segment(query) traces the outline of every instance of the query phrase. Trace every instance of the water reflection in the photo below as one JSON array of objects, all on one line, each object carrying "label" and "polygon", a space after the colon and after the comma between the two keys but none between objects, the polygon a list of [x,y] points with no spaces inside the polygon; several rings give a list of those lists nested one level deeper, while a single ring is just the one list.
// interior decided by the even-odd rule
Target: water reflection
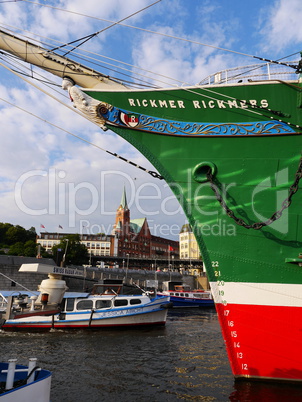
[{"label": "water reflection", "polygon": [[29,357],[37,357],[42,367],[53,371],[53,376],[51,396],[53,402],[110,401],[172,401],[267,401],[302,401],[302,389],[297,386],[245,382],[235,382],[230,369],[220,331],[215,309],[202,310],[198,309],[187,310],[181,309],[174,309],[169,312],[166,326],[152,329],[140,329],[93,331],[56,331],[41,334],[15,333],[0,333],[1,355],[2,361],[16,356],[20,363],[26,363]]},{"label": "water reflection", "polygon": [[286,401],[293,402],[300,402],[302,399],[302,389],[301,385],[297,384],[277,383],[273,382],[251,381],[241,380],[234,383],[234,390],[231,394],[229,398],[230,401],[235,402],[239,401],[242,402],[251,402],[255,401],[260,402],[282,402]]}]

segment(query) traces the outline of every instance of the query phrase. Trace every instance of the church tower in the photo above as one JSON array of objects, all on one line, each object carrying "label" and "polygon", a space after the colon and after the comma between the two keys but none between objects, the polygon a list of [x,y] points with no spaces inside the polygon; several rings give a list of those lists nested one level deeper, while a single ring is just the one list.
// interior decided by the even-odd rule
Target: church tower
[{"label": "church tower", "polygon": [[124,188],[121,200],[121,202],[117,210],[116,215],[115,223],[113,227],[113,234],[119,234],[123,236],[129,234],[130,224],[130,211],[128,207],[126,193],[125,188]]}]

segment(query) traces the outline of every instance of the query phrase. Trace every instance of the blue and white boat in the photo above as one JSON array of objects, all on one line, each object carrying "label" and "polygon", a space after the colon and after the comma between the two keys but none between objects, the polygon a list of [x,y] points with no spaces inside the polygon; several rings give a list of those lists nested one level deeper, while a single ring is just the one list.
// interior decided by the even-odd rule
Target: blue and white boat
[{"label": "blue and white boat", "polygon": [[31,357],[29,360],[28,366],[16,365],[17,359],[10,359],[7,363],[3,362],[0,362],[0,402],[50,402],[51,377],[52,375],[50,371],[39,368],[36,364],[37,359]]},{"label": "blue and white boat", "polygon": [[166,281],[168,282],[163,282],[163,290],[159,294],[163,296],[169,296],[170,300],[174,307],[214,307],[214,302],[211,291],[198,289],[199,290],[193,290],[187,285],[180,282]]},{"label": "blue and white boat", "polygon": [[26,272],[48,273],[48,279],[43,280],[40,285],[38,295],[26,296],[21,300],[17,300],[12,296],[7,298],[8,302],[6,311],[2,316],[2,330],[35,330],[95,328],[116,327],[162,325],[166,323],[167,309],[170,305],[170,300],[169,296],[153,294],[143,291],[139,294],[123,294],[123,283],[103,284],[95,284],[91,293],[67,292],[66,282],[62,279],[64,268],[41,264],[23,264],[19,271]]}]

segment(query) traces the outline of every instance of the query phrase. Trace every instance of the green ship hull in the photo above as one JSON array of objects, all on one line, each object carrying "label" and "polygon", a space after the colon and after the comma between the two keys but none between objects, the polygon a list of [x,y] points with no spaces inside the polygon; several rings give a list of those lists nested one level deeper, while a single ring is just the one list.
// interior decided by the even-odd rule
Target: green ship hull
[{"label": "green ship hull", "polygon": [[218,73],[201,86],[173,89],[134,90],[62,57],[29,44],[23,45],[19,39],[2,33],[0,47],[63,78],[63,87],[68,90],[74,105],[89,119],[104,129],[110,129],[125,139],[145,155],[169,185],[181,204],[194,231],[204,260],[232,369],[236,378],[247,378],[298,381],[302,381],[302,323],[302,195],[298,184],[302,174],[301,152],[302,138],[302,99],[300,79],[296,76],[291,80],[278,77],[246,79],[239,78],[241,82],[225,82]]},{"label": "green ship hull", "polygon": [[[301,206],[301,190],[293,195],[290,208],[283,211],[282,216],[270,225],[257,229],[237,225],[231,214],[249,224],[268,221],[274,213],[282,208],[282,203],[289,198],[290,187],[294,182],[300,164],[301,150],[301,135],[297,133],[268,135],[188,136],[165,135],[110,126],[111,129],[131,143],[147,157],[169,184],[182,206],[195,233],[209,278],[233,372],[236,377],[302,380],[302,371],[297,366],[302,348],[300,332],[301,328],[301,296],[302,271],[299,257],[302,247]],[[215,179],[214,184],[226,202],[227,209],[222,207],[207,179],[208,170],[213,171]]]},{"label": "green ship hull", "polygon": [[[211,285],[232,369],[235,376],[260,379],[302,380],[302,373],[299,363],[302,349],[301,332],[301,301],[302,265],[299,261],[302,245],[301,208],[301,192],[298,188],[297,177],[301,177],[301,135],[300,130],[301,110],[299,106],[300,89],[297,81],[293,87],[282,84],[263,84],[252,87],[252,96],[260,105],[263,98],[272,109],[283,115],[278,121],[273,113],[259,108],[251,109],[258,114],[240,108],[224,110],[210,109],[199,111],[207,126],[211,125],[215,131],[220,123],[219,133],[205,134],[161,133],[160,129],[146,130],[138,124],[134,128],[122,127],[124,119],[116,119],[110,128],[131,143],[147,157],[169,184],[182,206],[195,233],[203,258]],[[132,107],[129,115],[129,105],[120,92],[116,98],[114,93],[86,91],[89,95],[120,108],[125,108],[127,116],[141,116],[142,107]],[[176,120],[178,114],[173,110],[166,114],[161,110],[144,108],[144,115],[151,116],[154,120],[165,119]],[[249,86],[228,88],[235,99],[246,99],[249,92]],[[185,117],[187,122],[197,121],[196,110],[191,113],[180,113],[178,122]],[[276,132],[254,133],[255,127],[260,130],[272,123]],[[140,101],[155,98],[154,92],[141,94]],[[131,93],[131,99],[138,99],[139,95]],[[214,175],[210,185],[208,171]],[[182,99],[181,91],[177,91],[177,98]],[[187,98],[187,91],[183,90],[183,98]],[[171,99],[175,91],[166,95]],[[245,132],[247,125],[253,132]],[[232,131],[227,127],[231,120]],[[226,86],[222,92],[228,93]],[[282,209],[288,203],[290,207]],[[220,195],[224,202],[219,202]]]}]

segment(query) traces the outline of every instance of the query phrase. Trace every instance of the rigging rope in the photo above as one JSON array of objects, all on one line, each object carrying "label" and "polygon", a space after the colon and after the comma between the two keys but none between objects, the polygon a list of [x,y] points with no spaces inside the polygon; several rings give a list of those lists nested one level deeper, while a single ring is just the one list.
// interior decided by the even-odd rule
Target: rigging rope
[{"label": "rigging rope", "polygon": [[52,49],[52,51],[56,50],[63,47],[67,45],[70,45],[77,42],[81,41],[83,41],[63,55],[65,56],[72,51],[80,46],[81,46],[89,40],[101,33],[116,25],[117,25],[126,20],[138,14],[147,9],[160,2],[162,0],[158,0],[153,3],[143,8],[116,22],[113,22],[112,24],[105,28],[92,34],[86,36],[78,39],[56,48]]},{"label": "rigging rope", "polygon": [[[280,119],[284,115],[280,111],[276,111],[268,108],[263,107],[253,106],[253,109],[246,109],[246,111],[252,114],[256,115],[263,116],[272,120],[276,119],[279,121],[299,129],[302,127],[294,122],[290,122]],[[198,92],[194,89],[182,87],[184,91],[192,93],[198,96],[202,96],[212,100],[216,100],[220,97],[224,97],[231,100],[240,101],[236,98],[219,92],[215,90],[207,88],[208,87],[202,86],[203,93]],[[269,112],[270,116],[268,116],[262,112]],[[207,92],[214,95],[207,95],[203,92]],[[189,84],[183,81],[183,84],[189,85]],[[52,96],[46,92],[43,92],[50,96]],[[160,81],[165,84],[167,82]],[[175,87],[180,88],[176,84]],[[300,60],[299,65],[302,64]],[[33,84],[28,81],[30,84],[35,85]],[[71,110],[75,110],[72,107]],[[298,88],[300,91],[302,89]],[[288,66],[288,63],[285,64]],[[163,76],[166,78],[170,78]],[[63,103],[63,105],[67,105]],[[40,89],[39,87],[36,88]],[[12,71],[14,70],[9,70]],[[53,98],[56,99],[58,98]]]},{"label": "rigging rope", "polygon": [[[204,97],[215,100],[218,99],[218,95],[223,96],[229,99],[236,99],[227,95],[221,94],[218,92],[211,90],[207,88],[202,89],[215,95],[209,96],[203,94]],[[259,111],[259,109],[268,111],[273,114],[278,114],[278,112],[263,108],[258,108],[258,111],[247,109],[248,112],[258,115],[268,117]],[[257,56],[248,55],[243,53],[239,53],[241,54],[257,58],[261,60],[270,62],[278,64],[283,64],[289,67],[296,67],[291,64],[285,63],[281,63],[279,62],[257,57]],[[136,164],[116,154],[109,151],[104,150],[104,151],[125,161],[143,170],[148,170],[143,168]],[[158,0],[150,5],[134,13],[129,16],[124,18],[122,21],[152,6],[162,0]],[[148,171],[153,177],[162,178],[158,173]],[[103,31],[98,31],[98,32],[81,39],[87,39],[87,40],[92,37]],[[63,47],[81,40],[80,38],[77,41],[71,42],[68,44],[62,45],[55,48],[53,50]],[[197,96],[202,94],[198,93],[191,89],[183,88],[185,90],[192,93],[196,93]],[[109,28],[120,23],[119,21],[112,24],[105,29]],[[299,126],[286,122],[285,123],[301,128]],[[228,49],[218,48],[220,47],[215,47],[215,48],[224,50],[228,51]],[[68,53],[75,49],[77,46],[67,52]],[[34,84],[26,80],[30,84],[35,86]],[[67,105],[61,102],[65,107],[68,107]],[[44,91],[43,92],[50,96],[50,94]],[[171,35],[164,35],[162,36],[168,36],[172,37]],[[60,102],[57,98],[53,97],[56,100]],[[182,38],[173,37],[182,40]],[[191,41],[190,42],[196,43],[198,42]],[[39,90],[43,90],[37,86]],[[75,111],[73,108],[69,107],[72,110]],[[274,119],[270,115],[269,118]],[[78,138],[84,141],[86,141],[81,138]],[[29,1],[30,3],[37,4]],[[169,78],[168,76],[164,78]],[[208,45],[202,44],[206,46]],[[47,122],[50,124],[52,123]],[[90,144],[95,145],[96,144]],[[157,32],[152,32],[155,33]],[[237,53],[239,52],[234,52]],[[12,71],[14,70],[9,70]],[[283,120],[278,120],[281,121]]]},{"label": "rigging rope", "polygon": [[156,172],[143,167],[121,156],[116,153],[109,151],[101,147],[96,144],[89,141],[63,128],[57,125],[52,123],[45,119],[40,117],[33,113],[28,111],[27,110],[4,99],[0,97],[0,100],[36,118],[72,136],[76,138],[109,154],[129,164],[149,174],[153,177],[162,180],[165,178]]},{"label": "rigging rope", "polygon": [[[284,65],[296,69],[297,71],[302,68],[302,66],[283,63],[277,60],[276,61],[245,53],[225,48],[204,43],[171,35],[158,32],[150,30],[121,23],[124,20],[130,17],[130,16],[123,19],[118,22],[113,22],[109,20],[91,16],[80,13],[73,11],[60,8],[27,0],[19,0],[21,1],[29,3],[40,6],[47,7],[61,11],[66,12],[85,17],[111,23],[111,25],[104,29],[105,30],[117,24],[126,27],[139,30],[150,33],[162,36],[203,46],[236,54],[268,62],[270,63]],[[92,37],[103,31],[103,30],[92,34],[61,46],[53,49],[54,50],[58,49],[62,47],[76,42],[80,40]],[[147,8],[152,6],[162,0],[158,0],[157,2],[150,5],[145,8]],[[298,54],[300,52],[297,52],[292,55]],[[280,59],[279,60],[286,58],[287,56]]]},{"label": "rigging rope", "polygon": [[[35,293],[24,286],[16,281],[16,280],[11,278],[0,272],[0,276],[1,275],[12,282],[15,282],[16,284],[24,289],[30,293],[35,294]],[[15,291],[18,292],[20,291]]]},{"label": "rigging rope", "polygon": [[[38,119],[66,133],[80,140],[101,150],[143,171],[151,175],[151,176],[160,180],[165,178],[158,173],[141,166],[121,156],[116,153],[109,151],[71,132],[62,128],[59,126],[52,123],[45,119],[38,116],[33,113],[2,98],[0,100],[1,100]],[[79,112],[58,99],[54,96],[48,93],[39,87],[20,75],[1,63],[0,64],[1,66],[7,69],[13,73],[23,80],[36,88],[45,94],[49,96],[58,102],[74,112],[78,113],[82,117],[84,116]]]},{"label": "rigging rope", "polygon": [[[300,72],[302,67],[301,62],[297,65],[286,63],[280,63],[280,60],[296,55],[301,52],[297,52],[274,61],[243,53],[236,52],[225,48],[221,48],[195,41],[161,33],[125,24],[119,24],[122,26],[145,31],[150,33],[173,38],[179,40],[210,47],[230,52],[234,52],[243,55],[269,62],[275,64],[276,64],[298,69],[296,72]],[[86,53],[95,55],[129,67],[133,69],[137,69],[141,71],[155,75],[182,85],[191,85],[191,84],[162,74],[156,73],[152,71],[115,59],[87,50],[83,49],[81,51]],[[81,57],[80,53],[72,52],[80,59],[91,63],[98,66],[118,73],[124,75],[128,75],[117,71],[119,70],[129,71],[132,75],[133,70],[125,68],[105,62],[109,67],[104,66],[91,60],[99,61],[97,59],[89,56]],[[61,11],[70,12],[88,17],[87,15],[73,12],[55,7],[44,5],[43,6],[57,9]],[[152,80],[167,85],[172,85],[171,84],[153,77]],[[41,38],[56,42],[60,42],[51,38],[41,36]],[[59,49],[69,44],[62,44],[54,48],[51,50]],[[137,73],[136,75],[149,79],[152,77]],[[20,29],[17,27],[2,23],[2,25],[16,29]],[[20,0],[38,5],[42,5],[43,4],[33,2],[26,0]],[[48,43],[42,42],[43,45],[52,47]],[[34,33],[26,30],[21,30],[23,31],[34,35]],[[96,17],[90,17],[101,20],[108,22],[108,20],[104,20]],[[33,40],[30,36],[25,36],[28,40]],[[259,65],[254,68],[256,69],[261,67],[264,65]],[[140,81],[145,85],[143,80],[140,77]],[[72,51],[71,48],[65,55]],[[118,79],[123,82],[126,80]],[[177,88],[177,84],[173,85]],[[72,43],[77,42],[73,41]]]}]

